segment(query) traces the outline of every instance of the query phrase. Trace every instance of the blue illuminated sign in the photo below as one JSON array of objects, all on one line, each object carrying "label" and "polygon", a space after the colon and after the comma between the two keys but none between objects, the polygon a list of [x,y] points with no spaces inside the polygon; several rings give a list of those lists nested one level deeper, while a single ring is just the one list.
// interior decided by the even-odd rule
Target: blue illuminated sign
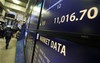
[{"label": "blue illuminated sign", "polygon": [[55,31],[70,32],[78,33],[93,34],[100,34],[99,24],[100,22],[99,20],[100,16],[100,11],[99,13],[100,8],[99,7],[100,3],[97,1],[93,0],[89,1],[85,0],[45,0],[44,5],[44,9],[42,9],[46,11],[45,13],[43,12],[42,14],[40,26],[40,30],[50,30]]}]

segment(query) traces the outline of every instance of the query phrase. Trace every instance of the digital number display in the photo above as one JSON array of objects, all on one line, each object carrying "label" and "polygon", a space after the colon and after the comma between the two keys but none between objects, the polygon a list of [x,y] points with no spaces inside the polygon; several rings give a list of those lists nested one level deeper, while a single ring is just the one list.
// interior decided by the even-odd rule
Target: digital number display
[{"label": "digital number display", "polygon": [[[91,63],[100,62],[99,57],[100,59],[100,50],[94,46],[98,46],[99,43],[94,40],[94,36],[98,35],[100,35],[100,31],[99,27],[100,23],[100,11],[99,13],[100,7],[100,2],[96,0],[44,0],[44,6],[43,4],[42,14],[40,22],[39,31],[36,38],[37,38],[35,53],[34,58],[34,63]],[[92,41],[91,37],[92,37],[94,41]],[[91,36],[92,34],[93,36]],[[100,36],[99,37],[100,39]]]},{"label": "digital number display", "polygon": [[44,10],[48,13],[44,14],[43,13],[42,11],[42,15],[40,23],[41,24],[39,29],[42,30],[48,30],[55,31],[72,33],[93,34],[100,34],[99,23],[100,23],[99,18],[100,18],[100,14],[99,9],[100,11],[99,5],[100,7],[100,2],[99,2],[95,0],[88,1],[86,0],[47,0],[49,1],[45,0],[44,0],[44,4],[43,9]]},{"label": "digital number display", "polygon": [[76,13],[75,12],[70,15],[69,14],[61,16],[61,17],[54,18],[54,23],[60,24],[66,22],[67,22],[71,21],[69,22],[77,21],[81,20],[79,21],[83,20],[84,16],[86,15],[88,19],[93,19],[97,17],[98,13],[98,8],[97,7],[93,7],[88,10],[88,9],[81,10],[79,13],[81,13],[80,19],[79,17],[78,19],[75,15]]}]

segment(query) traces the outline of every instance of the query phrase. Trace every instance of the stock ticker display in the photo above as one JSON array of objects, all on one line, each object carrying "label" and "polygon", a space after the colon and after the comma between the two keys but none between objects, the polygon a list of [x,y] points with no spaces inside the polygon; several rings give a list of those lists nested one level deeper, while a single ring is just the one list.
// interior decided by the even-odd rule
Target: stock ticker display
[{"label": "stock ticker display", "polygon": [[44,0],[44,4],[41,21],[40,30],[50,30],[55,31],[68,32],[79,33],[94,34],[100,34],[99,24],[100,22],[99,20],[100,16],[100,2],[97,0]]},{"label": "stock ticker display", "polygon": [[[85,39],[91,36],[85,36],[86,38],[81,40],[79,37],[73,37],[70,39],[75,39],[75,41],[73,41],[65,39],[60,38],[59,32],[57,36],[56,33],[58,32],[54,33],[56,34],[50,33],[55,31],[62,32],[60,33],[64,35],[62,37],[67,37],[67,38],[71,37],[63,34],[66,33],[71,33],[84,34],[95,35],[99,36],[100,35],[100,31],[99,27],[100,21],[99,22],[100,16],[100,1],[96,0],[44,0],[42,11],[41,19],[40,21],[39,30],[46,31],[48,32],[44,32],[42,33],[40,32],[42,31],[38,32],[36,39],[37,39],[36,44],[35,50],[34,53],[33,63],[93,63],[97,62],[100,63],[100,52],[99,48],[91,47],[87,45],[82,44],[81,42],[91,44],[91,43],[94,44],[96,43],[97,46],[97,44],[99,45],[100,43],[95,41],[93,42],[88,42],[83,40],[89,40],[91,39]],[[77,42],[77,41],[81,43],[75,43]],[[73,34],[72,36],[74,36]]]},{"label": "stock ticker display", "polygon": [[68,40],[64,40],[59,38],[50,37],[44,34],[39,34],[39,38],[36,40],[38,40],[36,44],[34,57],[33,62],[34,63],[91,63],[100,62],[99,57],[100,59],[100,50],[98,48],[88,47],[90,46],[85,46],[81,44],[78,44],[74,42]]}]

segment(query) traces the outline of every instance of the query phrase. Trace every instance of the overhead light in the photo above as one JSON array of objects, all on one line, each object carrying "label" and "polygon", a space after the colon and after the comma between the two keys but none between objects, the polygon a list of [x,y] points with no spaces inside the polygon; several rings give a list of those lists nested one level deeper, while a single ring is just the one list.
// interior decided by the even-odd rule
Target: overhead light
[{"label": "overhead light", "polygon": [[[35,6],[33,9],[34,11],[39,12],[40,12],[40,7]],[[44,9],[42,9],[42,13],[46,14],[50,12],[48,10],[48,12]]]},{"label": "overhead light", "polygon": [[34,11],[39,12],[40,12],[40,7],[35,6],[33,9]]},{"label": "overhead light", "polygon": [[18,4],[22,3],[18,0],[11,0],[15,3]]}]

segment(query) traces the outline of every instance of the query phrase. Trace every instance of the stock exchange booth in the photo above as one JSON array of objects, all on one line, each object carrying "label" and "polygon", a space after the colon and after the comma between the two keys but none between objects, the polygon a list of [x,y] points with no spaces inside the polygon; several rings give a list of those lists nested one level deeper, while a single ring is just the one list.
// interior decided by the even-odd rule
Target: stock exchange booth
[{"label": "stock exchange booth", "polygon": [[[100,2],[97,0],[43,0],[41,6],[39,17],[33,15],[29,21],[30,21],[29,29],[28,31],[29,33],[27,37],[28,43],[30,42],[35,44],[31,45],[31,47],[33,51],[31,52],[32,56],[31,58],[32,62],[30,63],[97,63],[95,62],[100,63],[100,28],[100,20],[99,22],[100,16]],[[36,20],[31,20],[33,18]],[[28,40],[28,39],[32,39],[30,40]],[[34,25],[36,26],[33,26]]]}]

